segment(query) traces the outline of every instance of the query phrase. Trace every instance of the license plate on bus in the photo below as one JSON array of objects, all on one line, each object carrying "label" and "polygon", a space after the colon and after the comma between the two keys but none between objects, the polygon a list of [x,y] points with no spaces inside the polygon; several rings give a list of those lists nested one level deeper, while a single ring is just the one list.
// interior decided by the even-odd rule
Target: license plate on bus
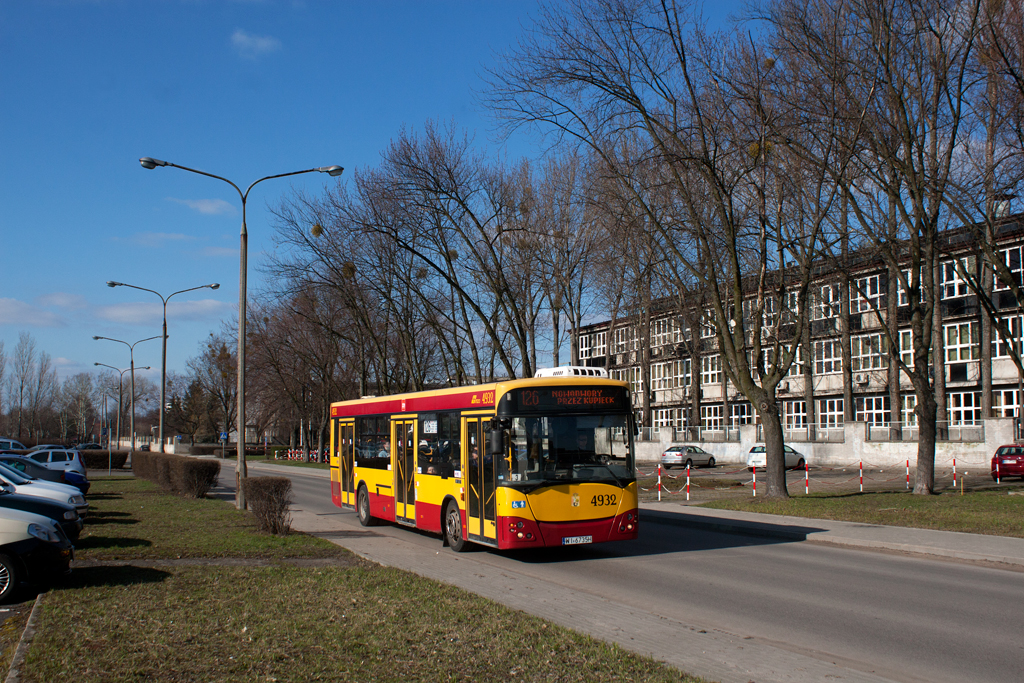
[{"label": "license plate on bus", "polygon": [[593,536],[574,536],[572,537],[563,537],[563,545],[588,544],[593,542]]}]

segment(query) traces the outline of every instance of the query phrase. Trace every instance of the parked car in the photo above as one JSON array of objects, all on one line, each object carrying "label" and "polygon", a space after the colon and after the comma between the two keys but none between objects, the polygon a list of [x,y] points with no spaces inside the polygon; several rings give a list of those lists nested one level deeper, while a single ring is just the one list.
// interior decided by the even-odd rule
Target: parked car
[{"label": "parked car", "polygon": [[12,467],[0,463],[0,482],[9,484],[14,487],[14,493],[25,495],[40,497],[72,505],[81,516],[88,509],[88,505],[83,494],[77,487],[67,484],[35,479],[22,474]]},{"label": "parked car", "polygon": [[74,449],[80,451],[93,450],[105,450],[105,447],[98,443],[92,442],[87,443],[82,443],[75,445]]},{"label": "parked car", "polygon": [[0,602],[8,601],[21,582],[45,584],[70,572],[70,563],[73,558],[73,547],[66,535],[53,520],[45,516],[11,508],[0,508]]},{"label": "parked car", "polygon": [[27,449],[31,452],[40,450],[61,449],[65,449],[66,446],[62,444],[39,444]]},{"label": "parked car", "polygon": [[661,456],[661,465],[667,469],[671,469],[672,466],[686,467],[695,465],[700,466],[715,467],[715,458],[700,447],[695,445],[682,444],[670,446]]},{"label": "parked car", "polygon": [[83,495],[87,494],[91,485],[86,477],[73,470],[56,470],[48,468],[29,457],[7,452],[8,453],[0,453],[0,463],[8,465],[23,474],[43,480],[60,483],[66,483],[79,489]]},{"label": "parked car", "polygon": [[[766,453],[764,445],[757,445],[752,447],[748,454],[747,463],[747,468],[752,471],[756,467],[762,469],[766,467]],[[785,468],[803,468],[806,462],[805,457],[786,444],[784,447]]]},{"label": "parked car", "polygon": [[0,437],[0,450],[26,450],[26,447],[19,441],[5,437]]},{"label": "parked car", "polygon": [[51,469],[58,470],[73,470],[78,472],[85,477],[86,469],[83,458],[77,450],[60,448],[61,449],[51,449],[37,450],[29,453],[28,457]]},{"label": "parked car", "polygon": [[991,475],[994,480],[1009,477],[1020,477],[1024,478],[1024,445],[1005,445],[998,448],[991,461]]},{"label": "parked car", "polygon": [[73,542],[78,538],[83,526],[82,519],[73,506],[55,501],[13,493],[7,484],[1,484],[0,489],[0,509],[11,509],[24,511],[42,515],[52,520],[60,526],[64,534]]}]

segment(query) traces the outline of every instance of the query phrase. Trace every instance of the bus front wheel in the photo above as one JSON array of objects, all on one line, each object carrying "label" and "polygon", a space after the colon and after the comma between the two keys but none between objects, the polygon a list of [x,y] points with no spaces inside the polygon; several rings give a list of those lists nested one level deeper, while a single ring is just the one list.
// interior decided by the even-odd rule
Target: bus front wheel
[{"label": "bus front wheel", "polygon": [[466,546],[466,541],[463,537],[462,531],[461,516],[458,505],[453,501],[449,501],[446,509],[445,518],[445,533],[448,544],[455,552],[462,552]]},{"label": "bus front wheel", "polygon": [[375,525],[376,521],[370,514],[370,507],[368,493],[365,486],[361,486],[358,491],[357,498],[357,512],[359,521],[362,526],[366,527]]}]

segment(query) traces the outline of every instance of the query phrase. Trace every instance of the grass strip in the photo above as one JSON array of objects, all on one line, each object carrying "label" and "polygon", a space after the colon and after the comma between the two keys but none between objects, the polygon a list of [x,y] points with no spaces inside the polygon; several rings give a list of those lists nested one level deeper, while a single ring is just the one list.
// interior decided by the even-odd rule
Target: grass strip
[{"label": "grass strip", "polygon": [[1010,495],[1011,491],[1022,490],[1016,487],[1009,490],[967,492],[963,495],[952,492],[928,496],[902,492],[885,492],[799,495],[783,501],[747,498],[739,499],[723,499],[703,503],[702,507],[832,520],[1016,537],[1024,537],[1024,495]]},{"label": "grass strip", "polygon": [[188,499],[166,493],[150,482],[131,478],[95,478],[88,498],[90,505],[82,535],[76,545],[76,560],[122,560],[168,558],[223,557],[247,558],[324,557],[338,556],[346,551],[326,541],[302,534],[275,536],[257,533],[251,515],[241,514],[229,504],[217,499]]},{"label": "grass strip", "polygon": [[178,568],[168,571],[133,568],[99,568],[76,572],[70,584],[47,595],[39,630],[26,664],[24,680],[131,681],[301,681],[326,680],[397,681],[695,681],[662,664],[451,587],[398,570],[363,563],[357,567],[304,569],[282,566],[259,568]]}]

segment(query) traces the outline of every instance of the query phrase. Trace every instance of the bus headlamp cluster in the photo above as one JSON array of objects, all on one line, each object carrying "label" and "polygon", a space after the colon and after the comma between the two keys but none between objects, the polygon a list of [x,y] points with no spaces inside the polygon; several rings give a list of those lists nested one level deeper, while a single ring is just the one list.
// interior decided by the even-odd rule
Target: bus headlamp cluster
[{"label": "bus headlamp cluster", "polygon": [[633,531],[636,527],[636,522],[639,520],[635,520],[633,513],[627,513],[624,521],[620,525],[619,529],[620,533],[624,533]]},{"label": "bus headlamp cluster", "polygon": [[523,532],[524,523],[521,520],[517,522],[509,522],[509,529],[512,534],[515,534],[516,538],[523,540],[533,540],[534,538],[532,532]]}]

